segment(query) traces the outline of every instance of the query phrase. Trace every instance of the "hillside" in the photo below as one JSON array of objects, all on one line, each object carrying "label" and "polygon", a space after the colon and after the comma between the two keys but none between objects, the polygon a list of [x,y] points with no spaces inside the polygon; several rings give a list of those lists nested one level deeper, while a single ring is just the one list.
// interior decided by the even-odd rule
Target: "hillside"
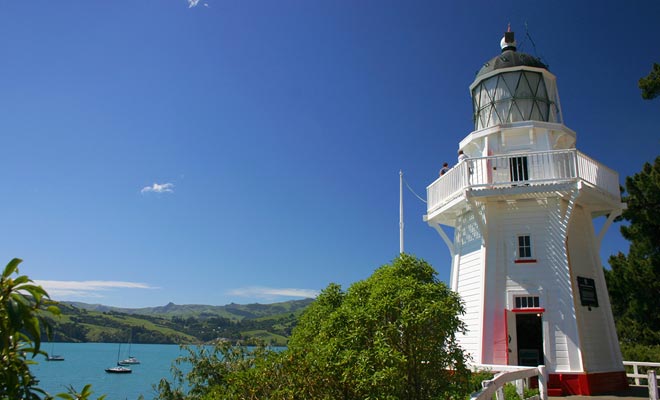
[{"label": "hillside", "polygon": [[133,309],[109,307],[108,306],[66,302],[60,303],[62,315],[50,318],[54,327],[53,341],[74,342],[127,342],[132,335],[132,343],[202,343],[220,339],[250,344],[259,339],[274,345],[285,345],[298,317],[313,300],[307,299],[268,304],[250,304],[246,305],[232,304],[224,306],[194,305],[176,305],[172,303],[159,307]]},{"label": "hillside", "polygon": [[265,317],[288,313],[294,313],[299,310],[305,308],[313,299],[306,299],[268,304],[255,303],[243,305],[233,303],[223,306],[201,305],[192,304],[186,305],[178,305],[171,302],[164,306],[140,308],[121,308],[108,306],[97,304],[91,304],[76,302],[63,302],[79,309],[102,312],[115,312],[127,314],[137,314],[147,316],[155,316],[168,318],[175,317],[186,318],[193,317],[206,318],[214,316],[239,321],[245,318],[250,319]]}]

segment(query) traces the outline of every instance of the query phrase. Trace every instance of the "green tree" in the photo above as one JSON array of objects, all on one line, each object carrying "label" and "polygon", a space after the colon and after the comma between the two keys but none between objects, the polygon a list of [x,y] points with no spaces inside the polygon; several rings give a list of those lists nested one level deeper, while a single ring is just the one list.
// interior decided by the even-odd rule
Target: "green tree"
[{"label": "green tree", "polygon": [[[0,398],[19,399],[38,399],[40,395],[45,395],[44,391],[36,387],[37,383],[29,369],[29,365],[35,362],[30,359],[39,354],[44,354],[40,349],[41,340],[40,329],[40,323],[42,319],[39,312],[48,296],[44,289],[36,285],[26,276],[11,277],[14,273],[18,273],[18,266],[22,260],[15,258],[6,265],[0,278],[0,353],[2,368],[0,368]],[[50,306],[49,311],[57,313],[57,308]]]},{"label": "green tree", "polygon": [[652,68],[650,72],[647,76],[640,79],[638,83],[639,87],[642,92],[641,94],[642,98],[648,100],[656,98],[660,93],[660,64],[654,63]]},{"label": "green tree", "polygon": [[604,270],[620,341],[624,344],[660,345],[660,315],[657,311],[660,306],[660,227],[660,157],[656,157],[654,164],[645,163],[640,172],[625,179],[625,192],[622,199],[627,205],[627,209],[623,212],[622,219],[630,223],[621,227],[621,233],[631,244],[627,255],[620,252],[609,259],[611,270]]},{"label": "green tree", "polygon": [[344,294],[336,284],[329,285],[303,315],[292,335],[289,346],[294,357],[307,359],[303,366],[310,369],[307,373],[316,378],[309,385],[320,385],[327,398],[361,399],[368,398],[427,399],[452,397],[466,392],[469,373],[466,367],[466,356],[457,344],[455,335],[465,329],[459,317],[464,311],[458,295],[450,291],[445,284],[437,280],[434,269],[426,262],[403,253],[390,264],[380,267],[368,279],[353,284]]},{"label": "green tree", "polygon": [[[40,347],[41,343],[41,327],[43,326],[49,335],[51,329],[45,314],[55,315],[59,314],[59,308],[52,303],[47,293],[42,287],[36,285],[26,275],[12,276],[19,273],[18,265],[23,261],[15,257],[5,267],[0,278],[0,399],[40,399],[42,395],[47,399],[54,399],[43,390],[37,387],[38,383],[30,371],[29,366],[37,362],[33,360],[38,354],[47,355]],[[91,387],[87,384],[81,393],[77,393],[73,388],[69,388],[68,392],[56,395],[60,399],[83,400],[91,397]]]},{"label": "green tree", "polygon": [[[178,361],[191,364],[192,368],[186,376],[175,368],[175,385],[164,379],[157,388],[162,400],[194,399],[431,399],[462,398],[473,390],[465,354],[457,345],[455,335],[465,329],[459,317],[464,312],[459,297],[436,279],[434,270],[429,264],[412,256],[403,254],[391,264],[379,267],[369,279],[355,283],[345,293],[337,284],[330,284],[305,311],[293,331],[289,345],[285,351],[277,352],[260,347],[252,351],[233,348],[224,342],[212,349],[189,349],[189,355]],[[187,396],[182,389],[187,385],[190,389]]]}]

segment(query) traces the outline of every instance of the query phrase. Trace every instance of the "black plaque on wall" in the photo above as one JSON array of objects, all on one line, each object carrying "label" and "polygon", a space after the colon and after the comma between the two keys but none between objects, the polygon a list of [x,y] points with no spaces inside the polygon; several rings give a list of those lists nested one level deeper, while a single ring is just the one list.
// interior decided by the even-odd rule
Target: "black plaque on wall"
[{"label": "black plaque on wall", "polygon": [[581,303],[582,306],[594,307],[598,307],[598,302],[596,290],[595,283],[594,279],[582,277],[577,277],[579,291]]}]

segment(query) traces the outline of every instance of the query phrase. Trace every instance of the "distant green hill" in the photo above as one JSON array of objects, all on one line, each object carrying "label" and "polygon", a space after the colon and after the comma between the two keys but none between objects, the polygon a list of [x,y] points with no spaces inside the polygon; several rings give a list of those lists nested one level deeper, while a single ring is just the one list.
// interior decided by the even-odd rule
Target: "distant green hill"
[{"label": "distant green hill", "polygon": [[311,303],[314,299],[305,299],[267,304],[256,303],[244,305],[232,303],[224,306],[198,305],[194,304],[182,305],[178,305],[171,302],[164,306],[137,308],[121,308],[108,306],[97,304],[91,304],[76,302],[62,302],[75,307],[89,311],[108,312],[116,312],[128,314],[136,314],[148,316],[171,317],[179,317],[183,318],[196,317],[207,318],[215,316],[227,318],[239,321],[246,318],[250,319],[273,316],[288,313],[294,313],[304,308]]},{"label": "distant green hill", "polygon": [[241,305],[233,303],[225,306],[195,305],[178,305],[171,303],[161,307],[156,307],[132,309],[111,307],[102,305],[71,302],[60,302],[61,316],[51,318],[54,328],[54,341],[75,342],[126,342],[132,334],[132,343],[202,343],[220,339],[249,344],[261,340],[273,345],[285,345],[298,317],[313,300],[305,299],[269,304],[253,304]]}]

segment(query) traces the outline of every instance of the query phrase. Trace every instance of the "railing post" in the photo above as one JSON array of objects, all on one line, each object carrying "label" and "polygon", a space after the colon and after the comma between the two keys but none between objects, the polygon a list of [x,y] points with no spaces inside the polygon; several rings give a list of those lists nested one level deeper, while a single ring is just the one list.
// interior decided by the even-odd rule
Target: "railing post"
[{"label": "railing post", "polygon": [[525,397],[523,397],[524,395],[525,379],[518,379],[520,380],[516,380],[516,390],[521,399]]},{"label": "railing post", "polygon": [[496,390],[496,400],[505,400],[504,392],[503,389],[503,385]]},{"label": "railing post", "polygon": [[639,377],[636,376],[639,374],[638,370],[638,366],[639,365],[635,364],[633,366],[633,372],[635,376],[634,381],[635,381],[635,385],[638,386],[640,385],[640,382]]},{"label": "railing post", "polygon": [[649,396],[650,400],[658,400],[658,392],[657,379],[655,370],[649,370],[648,373],[648,380]]},{"label": "railing post", "polygon": [[538,374],[539,378],[538,380],[539,390],[539,394],[540,400],[548,400],[548,376],[547,371],[545,365],[538,365]]}]

